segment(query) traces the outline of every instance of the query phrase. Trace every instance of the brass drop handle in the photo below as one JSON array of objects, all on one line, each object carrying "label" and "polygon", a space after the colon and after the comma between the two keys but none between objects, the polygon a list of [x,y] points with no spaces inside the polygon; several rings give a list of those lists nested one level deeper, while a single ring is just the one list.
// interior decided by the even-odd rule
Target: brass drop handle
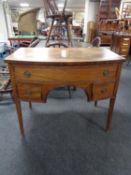
[{"label": "brass drop handle", "polygon": [[27,71],[24,72],[24,77],[29,78],[31,77],[31,72]]},{"label": "brass drop handle", "polygon": [[28,96],[31,96],[32,95],[32,91],[30,90],[25,90],[25,94]]},{"label": "brass drop handle", "polygon": [[109,70],[104,70],[103,73],[104,78],[105,77],[109,76]]},{"label": "brass drop handle", "polygon": [[103,94],[107,92],[107,88],[105,87],[101,89],[101,93]]}]

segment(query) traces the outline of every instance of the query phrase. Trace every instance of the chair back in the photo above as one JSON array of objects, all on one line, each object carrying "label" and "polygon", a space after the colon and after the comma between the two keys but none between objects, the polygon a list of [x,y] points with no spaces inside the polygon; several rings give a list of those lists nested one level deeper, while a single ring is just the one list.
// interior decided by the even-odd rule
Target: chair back
[{"label": "chair back", "polygon": [[98,36],[94,38],[91,43],[93,47],[100,47],[101,43],[101,38]]},{"label": "chair back", "polygon": [[64,43],[60,42],[56,42],[54,43],[48,44],[47,48],[51,47],[58,48],[62,48],[60,47],[64,48],[63,47],[66,48],[67,48],[67,45]]},{"label": "chair back", "polygon": [[35,47],[40,41],[41,40],[37,37],[35,37],[29,45],[28,47]]}]

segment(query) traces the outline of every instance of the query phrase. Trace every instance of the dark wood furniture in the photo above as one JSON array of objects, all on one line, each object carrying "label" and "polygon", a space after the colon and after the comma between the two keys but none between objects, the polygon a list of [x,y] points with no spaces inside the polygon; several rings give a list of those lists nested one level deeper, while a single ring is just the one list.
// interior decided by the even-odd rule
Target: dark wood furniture
[{"label": "dark wood furniture", "polygon": [[112,35],[112,39],[111,50],[128,59],[129,54],[131,47],[131,33],[117,32]]},{"label": "dark wood furniture", "polygon": [[[120,32],[118,31],[126,32],[130,32],[131,30],[131,19],[123,17],[116,13],[119,11],[120,7],[121,0],[100,0],[100,5],[99,12],[96,24],[97,35],[101,36],[102,45],[111,45],[112,41],[112,35],[111,37],[110,32]],[[108,33],[103,33],[103,31],[107,32]]]},{"label": "dark wood furniture", "polygon": [[96,35],[101,37],[101,41],[102,45],[111,45],[112,41],[112,33],[119,32],[124,32],[126,34],[127,32],[127,36],[131,31],[131,19],[122,19],[116,20],[118,19],[111,20],[113,19],[110,19],[106,20],[102,20],[96,23]]},{"label": "dark wood furniture", "polygon": [[116,15],[115,10],[116,6],[118,9],[120,6],[121,0],[100,0],[99,15],[99,20],[104,19],[116,19]]},{"label": "dark wood furniture", "polygon": [[99,21],[96,25],[96,35],[101,37],[101,41],[102,45],[111,45],[112,39],[112,33],[117,30],[118,26],[118,21],[116,20],[103,20]]},{"label": "dark wood furniture", "polygon": [[86,94],[89,101],[95,101],[103,99],[110,99],[110,103],[109,107],[107,120],[106,129],[107,130],[111,129],[112,117],[119,81],[121,69],[124,58],[107,49],[101,48],[19,48],[16,52],[5,59],[8,64],[11,76],[11,79],[13,87],[13,94],[15,101],[18,117],[21,134],[23,135],[24,131],[22,118],[21,101],[42,102],[46,102],[49,91],[56,87],[65,86],[73,86],[83,88]]}]

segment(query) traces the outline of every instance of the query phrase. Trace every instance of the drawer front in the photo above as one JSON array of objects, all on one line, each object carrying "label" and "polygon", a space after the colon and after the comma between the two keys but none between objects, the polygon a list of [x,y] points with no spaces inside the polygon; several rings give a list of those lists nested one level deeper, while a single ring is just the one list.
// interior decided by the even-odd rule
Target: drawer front
[{"label": "drawer front", "polygon": [[120,51],[120,55],[124,55],[128,56],[129,50],[130,49],[121,49]]},{"label": "drawer front", "polygon": [[41,86],[37,85],[27,84],[18,84],[17,87],[18,95],[21,100],[24,100],[31,101],[29,100],[34,101],[41,101],[42,98],[41,95],[42,90],[41,92]]},{"label": "drawer front", "polygon": [[129,48],[130,46],[130,42],[122,42],[121,45],[121,47],[125,48]]},{"label": "drawer front", "polygon": [[93,85],[92,94],[92,96],[93,100],[97,100],[102,99],[114,97],[113,96],[114,91],[115,83],[106,83],[104,84],[97,84]]},{"label": "drawer front", "polygon": [[75,67],[71,66],[71,67],[50,67],[39,67],[31,66],[33,67],[27,66],[16,66],[15,71],[16,80],[17,82],[22,81],[27,82],[40,81],[44,82],[45,81],[59,81],[63,82],[82,81],[90,81],[111,80],[115,80],[116,78],[117,65],[112,64],[114,65],[95,66],[91,66],[85,67],[87,66]]},{"label": "drawer front", "polygon": [[128,38],[124,37],[126,38],[122,38],[121,42],[126,43],[130,43],[130,38],[126,37]]}]

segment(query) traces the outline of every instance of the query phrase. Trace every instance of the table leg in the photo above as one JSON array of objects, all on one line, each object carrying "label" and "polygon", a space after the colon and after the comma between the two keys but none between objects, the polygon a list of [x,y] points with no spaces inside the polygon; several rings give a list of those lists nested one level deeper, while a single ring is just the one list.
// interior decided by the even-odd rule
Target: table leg
[{"label": "table leg", "polygon": [[106,126],[106,131],[109,131],[111,129],[112,123],[112,116],[115,102],[115,98],[111,98],[110,101],[109,109],[108,110],[108,114]]},{"label": "table leg", "polygon": [[29,108],[32,109],[32,104],[30,100],[29,103]]},{"label": "table leg", "polygon": [[21,105],[20,100],[15,100],[16,107],[18,120],[19,122],[20,131],[21,135],[24,135],[23,120],[22,115]]},{"label": "table leg", "polygon": [[94,105],[95,103],[95,107],[97,107],[98,101],[95,101]]}]

